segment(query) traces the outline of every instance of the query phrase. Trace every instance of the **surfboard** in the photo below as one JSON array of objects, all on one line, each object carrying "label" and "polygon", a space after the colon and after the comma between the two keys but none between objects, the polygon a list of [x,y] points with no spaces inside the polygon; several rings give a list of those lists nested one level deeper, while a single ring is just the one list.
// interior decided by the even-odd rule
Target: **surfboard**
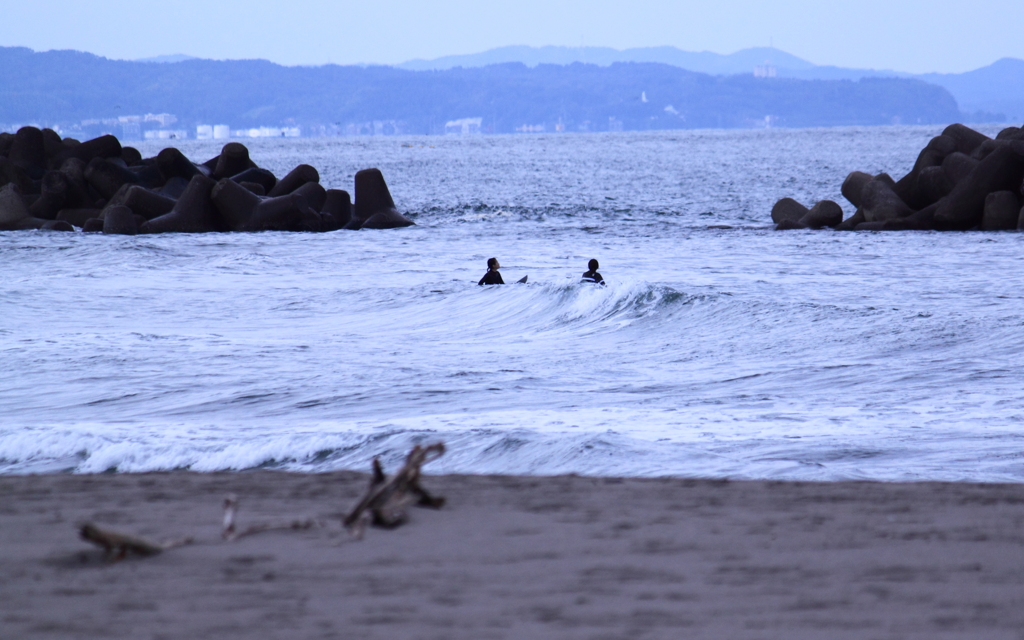
[{"label": "surfboard", "polygon": [[524,277],[517,281],[516,283],[518,284],[523,283],[527,283],[528,277],[529,276],[524,276]]}]

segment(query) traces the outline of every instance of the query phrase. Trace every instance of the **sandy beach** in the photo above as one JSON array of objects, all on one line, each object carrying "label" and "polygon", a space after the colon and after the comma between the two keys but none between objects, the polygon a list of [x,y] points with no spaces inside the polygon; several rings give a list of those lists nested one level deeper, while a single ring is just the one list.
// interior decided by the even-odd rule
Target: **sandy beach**
[{"label": "sandy beach", "polygon": [[[1024,485],[736,482],[555,477],[429,476],[423,485],[449,499],[443,510],[412,509],[409,523],[395,530],[368,529],[363,540],[354,540],[341,528],[340,517],[364,491],[368,476],[351,473],[308,475],[260,471],[210,474],[187,473],[18,476],[0,477],[0,638],[218,638],[448,638],[789,638],[1024,638]],[[193,536],[196,542],[152,557],[107,561],[100,550],[77,538],[76,524],[84,521],[155,540]],[[305,531],[272,531],[225,543],[220,537],[223,497],[230,492],[240,496],[239,526],[314,517],[320,525]]]}]

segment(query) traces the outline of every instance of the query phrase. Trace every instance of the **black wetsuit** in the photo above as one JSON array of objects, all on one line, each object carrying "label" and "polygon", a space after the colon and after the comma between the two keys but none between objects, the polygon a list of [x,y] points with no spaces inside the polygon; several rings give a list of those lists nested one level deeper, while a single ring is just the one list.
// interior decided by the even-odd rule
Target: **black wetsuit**
[{"label": "black wetsuit", "polygon": [[590,270],[583,274],[582,279],[585,282],[589,282],[596,283],[604,285],[605,283],[603,278],[600,273],[595,270]]},{"label": "black wetsuit", "polygon": [[499,272],[495,270],[488,270],[478,283],[478,285],[492,285],[505,284]]}]

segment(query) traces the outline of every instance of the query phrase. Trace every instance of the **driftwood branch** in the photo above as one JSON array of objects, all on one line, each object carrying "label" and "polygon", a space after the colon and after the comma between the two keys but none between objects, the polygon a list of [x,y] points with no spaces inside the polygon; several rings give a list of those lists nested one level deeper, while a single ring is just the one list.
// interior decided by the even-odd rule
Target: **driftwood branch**
[{"label": "driftwood branch", "polygon": [[142,538],[102,529],[91,523],[85,523],[79,527],[79,534],[81,538],[103,548],[106,555],[116,561],[123,559],[128,553],[132,553],[143,556],[152,556],[169,549],[193,543],[193,538],[189,537],[157,543]]},{"label": "driftwood branch", "polygon": [[240,530],[236,527],[235,520],[239,505],[239,500],[236,494],[229,494],[224,501],[224,516],[222,532],[222,538],[228,541],[233,541],[245,536],[276,530],[303,530],[311,528],[316,525],[316,521],[312,519],[297,520],[286,523],[257,523]]},{"label": "driftwood branch", "polygon": [[396,527],[406,521],[406,508],[411,504],[438,509],[445,505],[445,498],[431,494],[424,489],[420,483],[421,466],[434,460],[444,454],[446,448],[442,442],[425,447],[416,445],[407,457],[404,466],[388,480],[378,459],[374,459],[372,477],[367,493],[346,516],[343,521],[344,526],[356,536],[361,537],[368,520],[375,526],[390,528]]}]

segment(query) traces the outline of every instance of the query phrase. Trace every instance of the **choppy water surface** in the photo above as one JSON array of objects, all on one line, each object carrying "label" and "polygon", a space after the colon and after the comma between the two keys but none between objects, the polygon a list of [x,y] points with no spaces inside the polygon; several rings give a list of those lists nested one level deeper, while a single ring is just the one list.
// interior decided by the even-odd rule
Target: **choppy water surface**
[{"label": "choppy water surface", "polygon": [[[2,473],[170,469],[219,470],[268,466],[299,470],[365,468],[374,454],[392,464],[413,441],[444,439],[451,453],[432,465],[432,472],[564,473],[823,479],[827,478],[1024,480],[1024,267],[1022,234],[772,232],[768,213],[777,197],[839,199],[838,188],[848,170],[907,172],[933,128],[870,128],[837,130],[657,133],[512,137],[267,141],[250,145],[254,160],[280,174],[302,161],[319,167],[325,186],[349,189],[355,169],[381,167],[398,204],[419,226],[391,231],[113,237],[36,232],[0,233],[0,469]],[[530,274],[529,286],[476,287],[490,256],[501,259],[506,282]],[[609,287],[577,283],[590,257],[598,258]],[[181,149],[199,160],[216,154],[220,145],[192,142]]]}]

